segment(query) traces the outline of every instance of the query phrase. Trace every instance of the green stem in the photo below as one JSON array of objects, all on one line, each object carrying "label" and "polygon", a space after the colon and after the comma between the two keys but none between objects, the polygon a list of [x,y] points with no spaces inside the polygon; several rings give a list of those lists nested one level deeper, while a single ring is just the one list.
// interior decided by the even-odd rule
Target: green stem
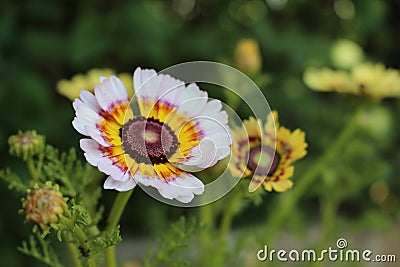
[{"label": "green stem", "polygon": [[360,108],[347,123],[346,127],[342,131],[337,138],[325,151],[325,152],[316,162],[298,181],[295,187],[280,198],[281,202],[276,213],[269,217],[266,226],[265,238],[263,242],[267,239],[270,243],[274,236],[274,235],[291,212],[298,201],[311,185],[322,171],[332,159],[339,155],[356,131],[358,129],[360,113],[364,110],[361,106]]},{"label": "green stem", "polygon": [[215,203],[213,204],[209,203],[209,204],[199,207],[200,221],[203,226],[200,233],[200,245],[199,262],[198,266],[205,266],[209,263],[208,259],[203,255],[210,255],[212,246],[212,237],[214,236],[215,218]]},{"label": "green stem", "polygon": [[219,252],[215,253],[216,257],[215,266],[222,266],[225,258],[226,249],[227,241],[228,236],[231,230],[233,219],[236,213],[238,205],[239,205],[242,198],[242,187],[237,185],[231,193],[231,197],[232,198],[228,199],[227,207],[224,208],[224,211],[220,226],[219,239],[219,248],[218,246]]},{"label": "green stem", "polygon": [[72,242],[68,242],[67,234],[64,231],[63,233],[63,238],[66,242],[68,249],[69,252],[71,256],[75,267],[83,267],[82,262],[81,264],[79,252]]},{"label": "green stem", "polygon": [[89,267],[96,267],[96,262],[90,252],[90,248],[88,244],[88,239],[86,235],[81,228],[77,225],[73,219],[62,216],[60,218],[60,223],[64,224],[75,236],[78,239],[79,243],[79,248],[82,253],[82,254],[86,254],[88,255],[83,255],[88,258],[88,263]]},{"label": "green stem", "polygon": [[[110,231],[116,227],[118,225],[123,212],[130,197],[132,195],[133,189],[128,191],[118,193],[118,194],[115,200],[109,216],[108,219],[107,224],[106,231]],[[117,267],[117,264],[115,252],[115,246],[111,246],[105,249],[105,255],[106,267]]]},{"label": "green stem", "polygon": [[340,202],[335,199],[326,199],[324,205],[322,205],[321,214],[322,212],[322,227],[321,232],[322,230],[322,236],[321,247],[325,247],[326,243],[331,239],[330,235],[334,232],[335,225],[338,207]]},{"label": "green stem", "polygon": [[38,182],[39,181],[39,177],[35,167],[34,164],[33,158],[31,157],[27,159],[26,164],[27,162],[27,167],[30,174],[33,179],[34,182]]},{"label": "green stem", "polygon": [[[331,236],[334,231],[335,227],[335,220],[337,213],[338,207],[340,202],[339,197],[338,199],[336,195],[328,194],[321,198],[320,210],[321,216],[321,240],[317,251],[321,251],[326,248],[328,244],[332,237]],[[325,265],[322,261],[315,261],[311,266],[317,267]]]}]

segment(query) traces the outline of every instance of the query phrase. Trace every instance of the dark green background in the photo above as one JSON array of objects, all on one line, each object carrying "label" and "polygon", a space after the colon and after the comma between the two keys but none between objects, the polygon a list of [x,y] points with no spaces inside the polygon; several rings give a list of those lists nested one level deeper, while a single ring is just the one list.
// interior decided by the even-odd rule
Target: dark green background
[{"label": "dark green background", "polygon": [[[296,172],[300,174],[306,170],[342,128],[346,120],[355,108],[355,101],[345,96],[333,94],[320,94],[308,90],[302,82],[302,73],[308,64],[326,65],[330,64],[329,53],[332,43],[338,38],[347,38],[357,42],[363,47],[368,58],[395,68],[400,68],[400,38],[399,1],[363,0],[354,0],[355,16],[349,20],[343,20],[334,12],[334,0],[289,0],[285,8],[277,10],[270,8],[265,1],[232,1],[210,0],[196,1],[193,10],[185,16],[178,12],[179,1],[65,1],[43,0],[19,1],[1,0],[0,5],[0,168],[10,167],[23,176],[28,175],[22,165],[8,155],[7,137],[19,130],[35,129],[46,136],[48,143],[65,150],[72,146],[77,147],[80,136],[70,125],[74,114],[70,101],[56,93],[55,86],[60,79],[69,78],[78,73],[84,73],[91,68],[108,67],[120,72],[132,72],[138,66],[159,70],[177,63],[196,60],[210,60],[233,64],[232,57],[236,42],[242,38],[254,38],[259,43],[263,60],[263,72],[269,75],[270,83],[260,88],[268,93],[268,100],[272,108],[279,110],[281,122],[290,129],[301,128],[305,131],[309,147],[309,156],[299,163]],[[391,114],[392,121],[390,134],[379,139],[361,135],[360,140],[349,157],[356,162],[341,170],[344,178],[364,179],[367,174],[369,180],[386,180],[398,201],[400,196],[400,183],[398,179],[400,156],[399,120],[400,110],[399,100],[385,100],[382,104],[384,110]],[[17,214],[20,204],[20,197],[7,190],[6,185],[2,182],[0,188],[1,217],[0,222],[0,266],[35,266],[32,260],[23,256],[16,251],[16,247],[28,234],[30,226],[23,223],[23,217]],[[194,212],[164,206],[137,190],[135,200],[131,202],[123,221],[123,228],[137,235],[152,235],[164,226],[166,221],[182,213]],[[362,221],[363,215],[381,209],[369,200],[368,187],[363,187],[350,197],[345,199],[340,211],[342,216],[360,227],[369,227],[374,224],[370,220]],[[314,184],[303,203],[299,220],[319,219],[313,211],[318,204],[318,196],[325,193],[322,185]],[[267,216],[258,212],[262,208],[246,210],[247,216],[238,219],[238,226],[248,223],[249,217],[254,224]],[[385,214],[389,221],[399,221],[398,206],[396,210]],[[364,170],[367,160],[373,161],[377,168],[370,172]],[[103,199],[108,206],[115,193],[106,191]],[[273,195],[264,197],[273,202]]]}]

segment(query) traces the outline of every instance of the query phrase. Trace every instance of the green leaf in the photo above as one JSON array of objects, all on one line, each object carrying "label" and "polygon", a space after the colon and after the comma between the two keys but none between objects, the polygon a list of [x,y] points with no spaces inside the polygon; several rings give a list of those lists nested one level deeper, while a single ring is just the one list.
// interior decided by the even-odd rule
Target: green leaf
[{"label": "green leaf", "polygon": [[20,179],[18,175],[12,172],[8,169],[4,170],[0,170],[0,179],[4,180],[9,186],[9,188],[21,193],[26,193],[26,191],[28,188],[27,184],[26,184]]},{"label": "green leaf", "polygon": [[157,250],[153,247],[150,248],[147,253],[144,262],[144,267],[155,267],[161,265],[161,266],[182,267],[189,266],[189,261],[183,258],[183,253],[187,247],[188,248],[190,244],[190,240],[194,235],[198,226],[197,222],[193,219],[187,221],[185,217],[182,216],[177,222],[171,224],[168,230],[166,230],[162,236],[157,240]]},{"label": "green leaf", "polygon": [[31,235],[28,242],[24,241],[20,247],[17,247],[19,251],[29,256],[33,257],[50,266],[55,267],[62,267],[64,266],[60,263],[57,255],[50,243],[50,242],[41,237],[38,232],[35,236]]}]

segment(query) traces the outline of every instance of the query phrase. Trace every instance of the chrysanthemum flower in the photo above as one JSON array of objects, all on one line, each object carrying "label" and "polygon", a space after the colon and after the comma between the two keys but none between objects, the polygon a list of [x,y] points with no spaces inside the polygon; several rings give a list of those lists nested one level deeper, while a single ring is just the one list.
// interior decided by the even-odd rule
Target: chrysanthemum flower
[{"label": "chrysanthemum flower", "polygon": [[314,90],[321,91],[334,91],[338,92],[364,96],[374,99],[380,99],[388,97],[400,97],[400,73],[398,70],[387,68],[381,64],[362,63],[354,66],[349,72],[340,70],[334,70],[327,68],[320,69],[310,68],[305,71],[304,76],[304,81],[307,86]]},{"label": "chrysanthemum flower", "polygon": [[81,91],[81,99],[76,99],[73,104],[76,114],[73,125],[78,132],[92,138],[81,140],[80,144],[85,153],[87,161],[109,176],[105,182],[104,188],[125,191],[132,189],[137,183],[147,186],[155,187],[163,197],[180,201],[186,203],[193,199],[194,194],[198,195],[203,193],[204,187],[203,183],[190,173],[184,171],[185,167],[196,167],[203,168],[210,167],[230,153],[231,140],[227,124],[228,118],[225,111],[221,111],[223,105],[217,100],[208,101],[207,93],[200,90],[196,84],[185,85],[182,81],[175,79],[168,75],[161,74],[157,75],[154,70],[142,70],[138,68],[134,74],[134,87],[139,113],[134,115],[128,94],[122,82],[116,77],[112,76],[108,79],[103,77],[100,84],[95,87],[94,95],[87,91]]},{"label": "chrysanthemum flower", "polygon": [[[77,74],[69,80],[63,79],[57,83],[57,90],[59,94],[64,96],[71,100],[73,100],[79,97],[82,90],[87,90],[93,92],[95,87],[98,83],[101,76],[109,77],[110,75],[114,75],[116,71],[106,68],[104,69],[93,69],[89,70],[86,74]],[[118,74],[118,75],[124,84],[130,96],[134,95],[133,94],[132,79],[131,75],[124,73]]]},{"label": "chrysanthemum flower", "polygon": [[[298,129],[292,132],[284,127],[279,125],[278,120],[278,115],[276,111],[272,111],[268,116],[266,123],[263,128],[261,121],[252,117],[243,122],[243,126],[231,131],[233,139],[232,152],[232,164],[228,165],[233,176],[240,177],[252,177],[249,187],[250,192],[257,190],[262,184],[267,191],[273,191],[282,192],[292,187],[293,183],[289,178],[293,175],[294,171],[293,162],[304,157],[307,153],[306,149],[307,145],[305,141],[305,133]],[[275,121],[276,135],[272,134],[275,130],[274,125]]]}]

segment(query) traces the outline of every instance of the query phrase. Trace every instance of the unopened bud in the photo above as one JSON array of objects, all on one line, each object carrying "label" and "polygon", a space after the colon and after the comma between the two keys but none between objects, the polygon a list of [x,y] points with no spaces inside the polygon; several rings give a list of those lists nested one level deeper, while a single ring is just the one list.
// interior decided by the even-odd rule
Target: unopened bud
[{"label": "unopened bud", "polygon": [[10,154],[22,158],[24,161],[31,157],[38,154],[44,150],[45,144],[45,138],[43,135],[39,135],[34,131],[20,132],[18,134],[10,136],[8,141],[10,148]]},{"label": "unopened bud", "polygon": [[237,44],[234,57],[235,62],[235,66],[240,70],[247,74],[251,74],[256,73],[261,69],[262,61],[261,55],[258,43],[252,39],[241,39]]},{"label": "unopened bud", "polygon": [[25,215],[27,220],[40,227],[43,229],[50,227],[52,223],[53,224],[58,222],[61,215],[66,211],[67,207],[66,200],[61,193],[57,184],[53,186],[49,181],[45,186],[41,187],[35,186],[35,188],[27,190],[27,198],[23,200],[23,211]]}]

